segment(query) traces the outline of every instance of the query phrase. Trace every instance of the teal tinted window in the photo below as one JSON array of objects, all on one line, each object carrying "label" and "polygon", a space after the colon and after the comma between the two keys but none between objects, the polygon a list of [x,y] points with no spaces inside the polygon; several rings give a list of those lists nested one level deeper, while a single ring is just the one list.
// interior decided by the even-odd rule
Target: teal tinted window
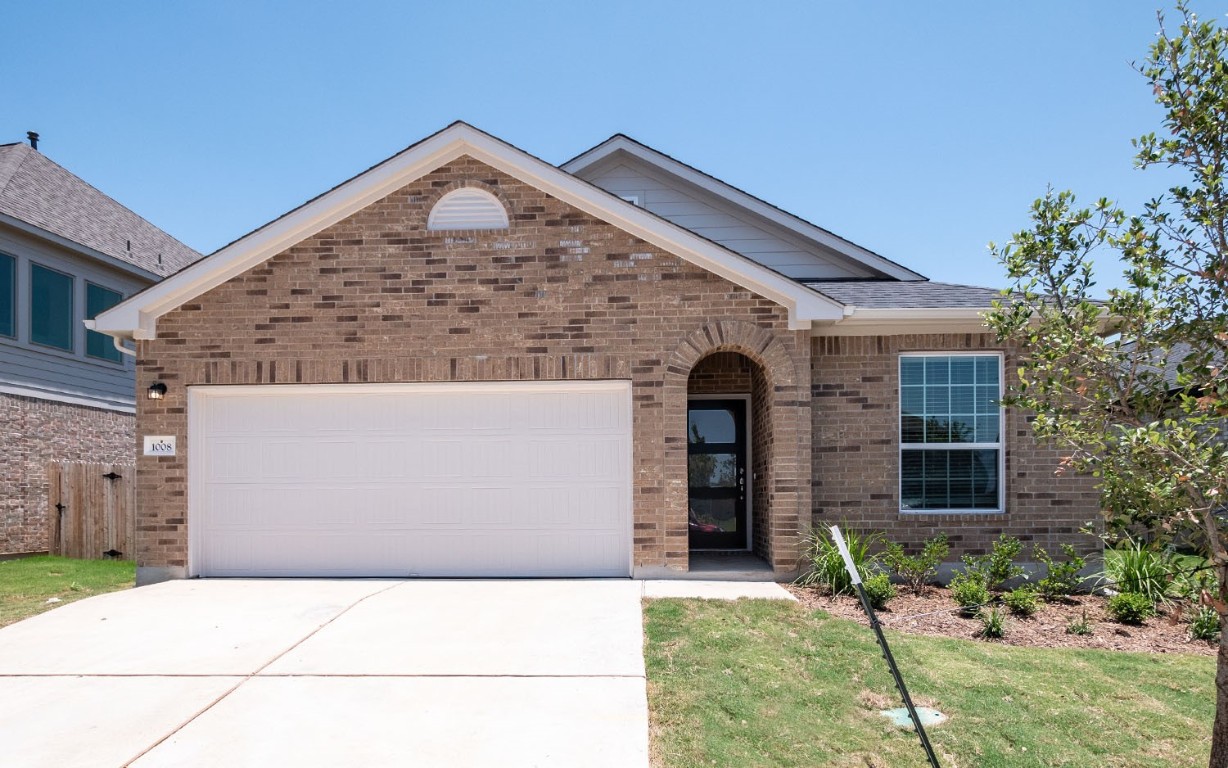
[{"label": "teal tinted window", "polygon": [[15,311],[16,298],[15,294],[16,262],[14,258],[4,254],[0,254],[0,336],[15,337]]},{"label": "teal tinted window", "polygon": [[[122,295],[118,292],[89,283],[86,284],[86,318],[92,319],[102,312],[118,303],[122,300]],[[111,337],[105,334],[87,330],[86,337],[86,351],[87,355],[119,363],[122,355],[114,345]]]},{"label": "teal tinted window", "polygon": [[73,347],[73,277],[38,265],[31,264],[31,275],[30,340],[35,343],[71,351]]},{"label": "teal tinted window", "polygon": [[901,509],[915,510],[999,509],[1000,502],[1001,417],[1000,394],[1000,358],[996,355],[918,355],[900,357],[900,471]]}]

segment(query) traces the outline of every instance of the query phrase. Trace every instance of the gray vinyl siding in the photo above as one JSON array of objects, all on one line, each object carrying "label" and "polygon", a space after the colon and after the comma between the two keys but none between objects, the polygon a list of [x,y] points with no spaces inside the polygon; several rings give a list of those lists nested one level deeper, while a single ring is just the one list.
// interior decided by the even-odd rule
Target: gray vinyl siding
[{"label": "gray vinyl siding", "polygon": [[[135,367],[131,357],[124,355],[116,362],[86,356],[86,330],[82,322],[86,309],[86,282],[117,291],[127,298],[151,282],[12,228],[0,226],[0,252],[16,258],[16,339],[0,337],[0,389],[30,390],[33,395],[55,399],[59,397],[94,400],[119,406],[134,404]],[[73,351],[69,352],[30,343],[30,263],[35,263],[73,276],[74,319]]]},{"label": "gray vinyl siding", "polygon": [[643,208],[792,278],[874,278],[875,273],[815,243],[809,243],[789,233],[782,227],[735,206],[706,191],[675,178],[656,173],[643,163],[625,157],[615,163],[603,163],[582,172],[581,176],[595,185],[620,196],[635,196]]}]

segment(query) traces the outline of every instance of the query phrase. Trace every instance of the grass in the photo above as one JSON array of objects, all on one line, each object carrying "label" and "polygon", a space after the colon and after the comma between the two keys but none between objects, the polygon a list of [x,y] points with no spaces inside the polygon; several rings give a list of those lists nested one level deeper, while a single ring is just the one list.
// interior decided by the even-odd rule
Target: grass
[{"label": "grass", "polygon": [[[132,587],[134,583],[135,565],[128,561],[100,560],[79,560],[54,556],[37,556],[12,560],[0,561],[0,626],[4,626],[82,598]],[[49,598],[59,598],[59,602],[47,603]]]},{"label": "grass", "polygon": [[[901,705],[869,628],[781,601],[654,600],[645,605],[646,646],[654,766],[925,766],[925,756],[914,733],[889,727],[877,710]],[[943,766],[1182,766],[1207,764],[1214,707],[1214,659],[1195,656],[1009,647],[991,643],[887,633],[894,653],[917,705],[935,706],[952,719],[928,732]]]}]

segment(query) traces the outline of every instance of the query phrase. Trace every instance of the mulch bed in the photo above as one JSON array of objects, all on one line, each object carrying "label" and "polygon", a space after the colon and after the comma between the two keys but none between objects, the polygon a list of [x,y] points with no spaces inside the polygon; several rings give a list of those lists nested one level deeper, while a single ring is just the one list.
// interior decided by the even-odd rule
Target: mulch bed
[{"label": "mulch bed", "polygon": [[[1181,620],[1179,606],[1161,606],[1159,615],[1138,626],[1119,624],[1108,617],[1105,608],[1107,597],[1095,595],[1076,595],[1063,603],[1041,603],[1037,612],[1029,619],[1008,614],[1004,638],[983,641],[1015,646],[1049,648],[1078,648],[1163,653],[1181,653],[1214,656],[1218,645],[1188,638],[1188,624]],[[955,602],[944,588],[928,587],[922,595],[915,595],[908,589],[897,587],[898,594],[885,609],[876,612],[883,628],[916,634],[979,640],[980,620],[959,616]],[[813,587],[784,585],[805,607],[823,610],[833,616],[869,624],[856,596],[833,597]],[[1068,624],[1083,617],[1084,613],[1092,629],[1091,635],[1074,635],[1066,632]]]}]

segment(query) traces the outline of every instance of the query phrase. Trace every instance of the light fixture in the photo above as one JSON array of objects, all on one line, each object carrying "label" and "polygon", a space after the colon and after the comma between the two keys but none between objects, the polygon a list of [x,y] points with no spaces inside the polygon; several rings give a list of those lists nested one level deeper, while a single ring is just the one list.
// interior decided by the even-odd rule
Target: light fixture
[{"label": "light fixture", "polygon": [[158,381],[153,383],[148,387],[147,394],[148,399],[155,400],[163,399],[167,391],[167,386],[162,382]]}]

